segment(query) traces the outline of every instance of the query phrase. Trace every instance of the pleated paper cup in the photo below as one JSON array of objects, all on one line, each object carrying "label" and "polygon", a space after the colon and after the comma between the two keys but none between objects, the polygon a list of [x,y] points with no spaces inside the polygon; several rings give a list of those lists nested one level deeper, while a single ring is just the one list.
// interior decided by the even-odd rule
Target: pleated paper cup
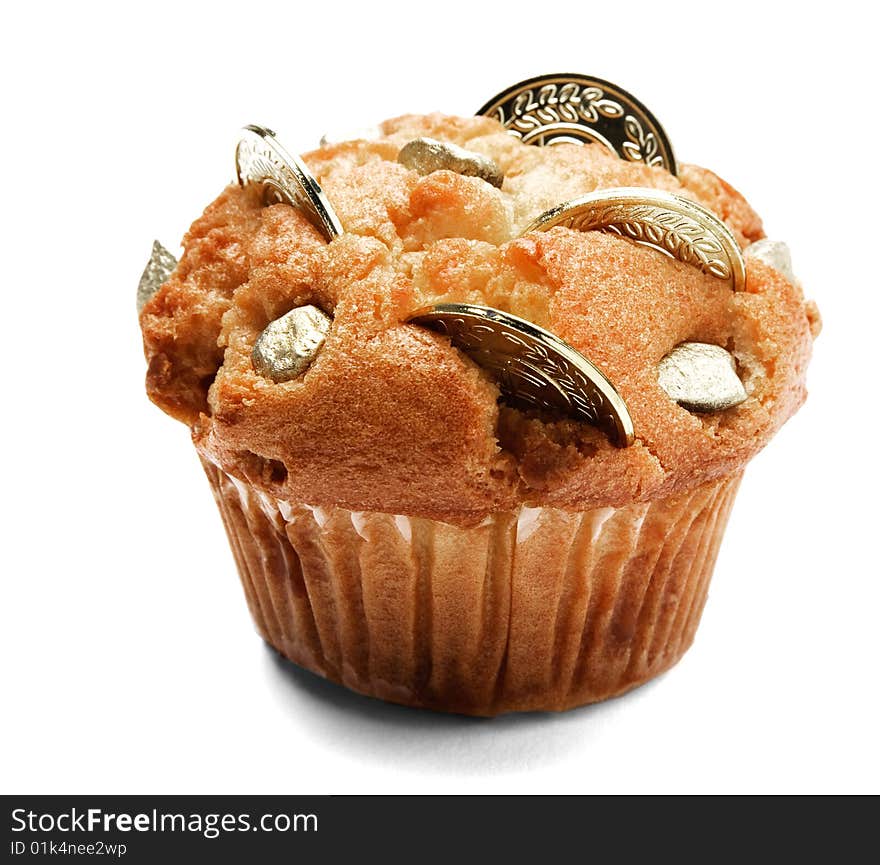
[{"label": "pleated paper cup", "polygon": [[562,710],[620,694],[671,668],[691,645],[706,599],[710,577],[741,474],[735,474],[660,500],[574,513],[550,508],[528,508],[495,514],[473,529],[432,520],[338,508],[316,508],[274,499],[204,462],[233,550],[251,614],[261,637],[291,661],[360,693],[408,705],[476,715],[528,710]]}]

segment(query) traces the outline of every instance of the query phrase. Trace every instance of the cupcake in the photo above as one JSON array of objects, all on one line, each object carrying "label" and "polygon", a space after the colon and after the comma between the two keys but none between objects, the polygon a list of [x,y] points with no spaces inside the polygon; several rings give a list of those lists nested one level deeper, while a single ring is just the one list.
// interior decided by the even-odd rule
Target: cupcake
[{"label": "cupcake", "polygon": [[[361,693],[412,706],[479,715],[528,710],[561,710],[620,694],[670,668],[693,643],[716,556],[744,467],[805,400],[804,378],[819,318],[792,273],[782,244],[765,240],[760,219],[737,191],[706,169],[636,158],[603,139],[530,143],[500,116],[451,117],[434,114],[387,120],[373,138],[325,144],[301,159],[287,155],[268,131],[253,127],[239,154],[239,181],[228,186],[189,229],[179,264],[157,246],[140,297],[149,398],[189,428],[224,522],[251,613],[260,636],[290,661]],[[505,346],[472,343],[448,325],[450,309],[457,320],[508,327]],[[570,389],[516,342],[545,353],[563,352],[581,376]],[[284,171],[256,159],[252,140],[268,143]],[[687,232],[687,213],[711,228],[709,243]],[[609,216],[609,200],[624,209]]]}]

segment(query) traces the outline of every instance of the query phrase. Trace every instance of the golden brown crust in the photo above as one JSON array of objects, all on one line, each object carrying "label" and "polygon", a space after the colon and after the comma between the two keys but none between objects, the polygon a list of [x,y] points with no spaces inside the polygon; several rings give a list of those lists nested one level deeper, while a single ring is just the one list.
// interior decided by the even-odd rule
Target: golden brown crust
[{"label": "golden brown crust", "polygon": [[[494,510],[529,503],[578,510],[656,498],[737,470],[762,447],[805,398],[804,373],[818,319],[795,285],[761,262],[749,259],[746,290],[738,292],[686,265],[612,235],[561,229],[518,237],[535,215],[565,199],[607,186],[648,186],[671,190],[699,201],[723,217],[744,245],[762,235],[761,222],[738,192],[706,170],[684,165],[678,180],[664,171],[622,161],[598,146],[526,147],[486,118],[431,117],[402,117],[384,124],[385,139],[328,146],[305,157],[337,211],[346,232],[328,245],[298,211],[283,204],[262,209],[253,193],[230,186],[191,228],[179,267],[142,313],[150,398],[192,427],[196,445],[209,459],[282,499],[318,505],[406,514],[472,525]],[[496,385],[441,336],[403,322],[414,309],[440,300],[486,303],[547,326],[600,366],[627,402],[635,424],[636,444],[621,451],[588,425],[533,416],[499,405]],[[733,350],[750,397],[738,407],[713,415],[694,415],[673,403],[657,384],[656,363],[684,339],[712,342]],[[249,357],[255,340],[268,322],[303,303],[314,303],[333,315],[334,325],[315,363],[300,380],[276,384],[255,374]],[[423,177],[395,162],[398,148],[419,134],[444,139],[491,156],[507,173],[501,191],[476,178],[441,171]]]},{"label": "golden brown crust", "polygon": [[234,289],[248,280],[247,243],[263,217],[254,194],[230,187],[219,196],[193,225],[183,240],[185,251],[171,278],[144,308],[141,318],[145,354],[149,364],[146,383],[149,396],[169,414],[186,423],[194,422],[201,411],[207,411],[207,392],[216,372],[223,361],[223,351],[217,343],[222,315],[228,309]]}]

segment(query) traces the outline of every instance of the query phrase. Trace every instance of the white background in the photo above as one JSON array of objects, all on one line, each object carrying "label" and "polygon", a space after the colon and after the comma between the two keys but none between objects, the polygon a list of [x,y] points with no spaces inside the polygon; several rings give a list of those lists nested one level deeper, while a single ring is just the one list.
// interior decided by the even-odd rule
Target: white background
[{"label": "white background", "polygon": [[[878,792],[878,604],[877,525],[878,155],[876,32],[858,4],[685,3],[411,3],[402,4],[276,4],[15,4],[4,12],[2,65],[2,436],[4,495],[2,558],[2,792]],[[707,164],[743,191],[764,217],[769,236],[788,241],[807,293],[819,302],[826,324],[815,350],[808,403],[750,467],[733,513],[696,643],[677,669],[626,697],[566,714],[473,720],[408,710],[357,697],[280,662],[253,632],[220,521],[185,429],[148,403],[133,299],[154,236],[173,249],[190,222],[230,179],[236,128],[250,121],[274,126],[291,149],[309,150],[329,128],[358,128],[395,114],[435,110],[469,115],[494,93],[525,76],[556,71],[585,71],[633,90],[661,119],[681,160]]]}]

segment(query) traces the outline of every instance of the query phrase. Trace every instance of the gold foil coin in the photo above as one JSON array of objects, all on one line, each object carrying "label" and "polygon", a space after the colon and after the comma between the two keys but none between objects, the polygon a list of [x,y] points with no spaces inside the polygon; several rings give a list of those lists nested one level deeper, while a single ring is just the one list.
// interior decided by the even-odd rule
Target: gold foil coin
[{"label": "gold foil coin", "polygon": [[303,161],[297,156],[284,149],[270,129],[250,124],[243,129],[236,148],[236,170],[238,181],[241,185],[256,184],[263,186],[265,204],[286,203],[298,208],[329,241],[343,232],[342,226],[330,203],[316,179]]},{"label": "gold foil coin", "polygon": [[615,84],[591,76],[563,73],[535,77],[513,85],[491,99],[478,110],[477,114],[497,119],[512,134],[529,144],[548,145],[559,143],[599,143],[626,160],[664,169],[676,175],[676,165],[671,145],[662,127],[652,113],[635,97]]},{"label": "gold foil coin", "polygon": [[707,274],[729,283],[735,292],[745,286],[745,265],[739,245],[728,227],[708,209],[686,198],[664,191],[639,187],[618,187],[599,190],[563,203],[543,213],[526,228],[525,233],[561,226],[580,231],[600,230],[616,234],[695,267]]},{"label": "gold foil coin", "polygon": [[489,307],[469,304],[443,303],[420,309],[407,320],[437,331],[449,337],[453,345],[466,353],[478,364],[492,373],[507,401],[523,407],[547,410],[587,422],[603,430],[614,444],[623,447],[632,443],[634,432],[628,409],[614,387],[600,370],[578,351],[554,334],[517,316]]},{"label": "gold foil coin", "polygon": [[695,342],[686,342],[678,345],[659,362],[658,369],[658,380],[661,388],[676,402],[689,411],[703,413],[722,411],[740,404],[747,399],[747,394],[737,373],[734,357],[721,346]]}]

